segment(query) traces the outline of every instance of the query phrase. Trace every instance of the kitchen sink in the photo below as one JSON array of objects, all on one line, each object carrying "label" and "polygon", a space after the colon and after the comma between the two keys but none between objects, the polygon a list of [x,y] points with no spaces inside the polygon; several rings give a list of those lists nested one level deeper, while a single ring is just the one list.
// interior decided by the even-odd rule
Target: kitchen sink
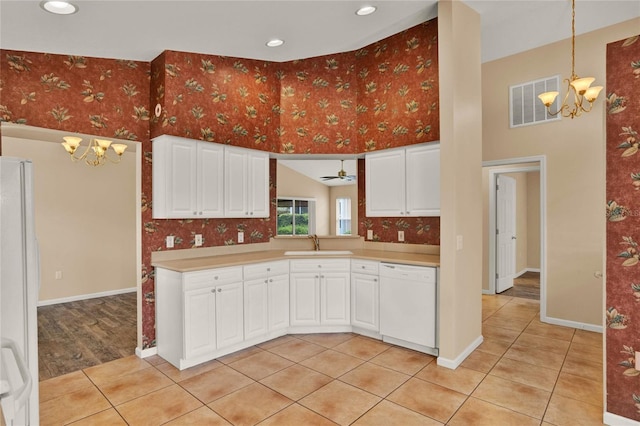
[{"label": "kitchen sink", "polygon": [[344,250],[321,250],[317,251],[311,250],[306,251],[304,250],[299,250],[297,251],[287,251],[283,254],[290,256],[318,256],[341,255],[349,255],[353,254],[352,251]]}]

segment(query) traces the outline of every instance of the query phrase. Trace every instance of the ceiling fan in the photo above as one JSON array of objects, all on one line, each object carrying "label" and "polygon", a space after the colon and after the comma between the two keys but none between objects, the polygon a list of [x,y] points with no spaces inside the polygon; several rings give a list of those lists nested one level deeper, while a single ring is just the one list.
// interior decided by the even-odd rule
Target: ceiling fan
[{"label": "ceiling fan", "polygon": [[344,169],[343,162],[344,164],[344,160],[341,160],[341,168],[337,174],[337,176],[325,176],[321,177],[321,179],[327,181],[325,180],[339,179],[347,181],[352,181],[356,179],[356,175],[347,175],[347,173]]}]

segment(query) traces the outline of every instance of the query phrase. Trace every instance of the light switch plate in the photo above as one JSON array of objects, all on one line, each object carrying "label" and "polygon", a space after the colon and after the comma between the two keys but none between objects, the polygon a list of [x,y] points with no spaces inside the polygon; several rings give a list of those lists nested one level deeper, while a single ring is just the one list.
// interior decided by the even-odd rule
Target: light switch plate
[{"label": "light switch plate", "polygon": [[63,278],[63,274],[61,270],[55,272],[55,279],[57,280],[61,280]]},{"label": "light switch plate", "polygon": [[373,231],[374,230],[371,229],[367,230],[367,238],[368,240],[372,240],[374,235]]},{"label": "light switch plate", "polygon": [[463,249],[463,237],[462,235],[458,235],[456,238],[456,246],[458,251]]},{"label": "light switch plate", "polygon": [[196,247],[201,246],[202,246],[203,243],[202,234],[195,234],[194,244]]},{"label": "light switch plate", "polygon": [[398,231],[398,241],[400,242],[404,242],[404,231]]},{"label": "light switch plate", "polygon": [[244,243],[244,232],[240,231],[238,233],[238,243]]},{"label": "light switch plate", "polygon": [[175,237],[171,235],[170,235],[166,237],[166,247],[169,248],[173,248],[174,246],[174,241]]}]

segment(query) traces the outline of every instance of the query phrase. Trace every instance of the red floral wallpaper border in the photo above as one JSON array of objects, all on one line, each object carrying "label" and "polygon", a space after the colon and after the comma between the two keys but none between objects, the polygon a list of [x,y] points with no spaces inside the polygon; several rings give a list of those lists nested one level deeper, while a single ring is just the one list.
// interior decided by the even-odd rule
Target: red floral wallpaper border
[{"label": "red floral wallpaper border", "polygon": [[606,155],[607,159],[606,178],[607,211],[606,272],[606,338],[607,412],[640,421],[640,371],[635,369],[635,351],[640,350],[640,321],[637,315],[640,302],[639,258],[640,254],[640,201],[638,193],[640,187],[639,138],[640,122],[640,35],[607,45],[607,78]]}]

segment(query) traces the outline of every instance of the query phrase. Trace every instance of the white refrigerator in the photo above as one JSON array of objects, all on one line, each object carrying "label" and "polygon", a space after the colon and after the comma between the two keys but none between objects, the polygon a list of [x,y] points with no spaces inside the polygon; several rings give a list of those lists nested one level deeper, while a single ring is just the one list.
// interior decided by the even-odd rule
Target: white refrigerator
[{"label": "white refrigerator", "polygon": [[0,364],[0,399],[2,415],[0,422],[9,425],[39,425],[38,362],[37,307],[39,288],[39,266],[38,251],[34,226],[33,179],[32,162],[25,160],[0,156],[0,335],[1,341]]}]

